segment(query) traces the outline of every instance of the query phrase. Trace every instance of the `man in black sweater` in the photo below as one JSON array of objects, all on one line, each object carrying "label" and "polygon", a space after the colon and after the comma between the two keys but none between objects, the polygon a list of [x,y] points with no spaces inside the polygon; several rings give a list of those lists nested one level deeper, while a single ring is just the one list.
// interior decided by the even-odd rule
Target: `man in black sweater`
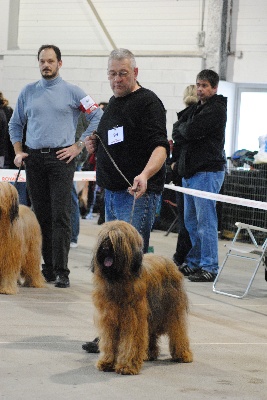
[{"label": "man in black sweater", "polygon": [[[106,221],[119,220],[130,222],[136,228],[143,238],[144,244],[144,253],[148,252],[150,234],[160,200],[165,180],[165,161],[169,151],[169,144],[167,138],[165,109],[159,98],[151,91],[140,86],[137,80],[138,72],[134,56],[128,49],[118,49],[111,52],[108,62],[108,77],[113,94],[99,124],[97,131],[100,141],[93,135],[86,138],[85,144],[89,153],[96,152],[97,159],[96,176],[96,181],[99,186],[105,189],[105,213]],[[95,341],[86,343],[83,347],[87,352],[97,352],[97,338]],[[105,147],[117,166],[117,170],[106,151]],[[134,195],[136,199],[133,215],[132,214]]]},{"label": "man in black sweater", "polygon": [[[170,147],[167,139],[165,110],[163,104],[153,92],[140,86],[137,80],[138,70],[133,54],[127,49],[118,49],[111,52],[108,63],[108,77],[114,94],[110,100],[97,129],[97,135],[101,138],[101,143],[95,141],[93,135],[87,138],[85,142],[88,152],[92,153],[96,151],[97,160],[96,181],[99,186],[105,189],[105,207],[106,221],[119,220],[130,222],[133,203],[135,193],[136,199],[132,223],[142,236],[144,241],[144,253],[148,251],[150,233],[165,181],[165,160]],[[115,168],[105,149],[107,149],[121,173]]]}]

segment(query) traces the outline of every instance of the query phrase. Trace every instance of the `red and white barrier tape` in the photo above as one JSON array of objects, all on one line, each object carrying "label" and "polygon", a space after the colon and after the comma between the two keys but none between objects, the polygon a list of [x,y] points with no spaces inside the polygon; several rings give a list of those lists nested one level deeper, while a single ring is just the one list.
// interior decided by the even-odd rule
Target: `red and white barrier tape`
[{"label": "red and white barrier tape", "polygon": [[[95,171],[76,171],[74,175],[74,181],[95,181],[96,179],[96,175]],[[14,169],[0,169],[0,181],[13,182],[15,182],[18,172],[18,170]],[[26,179],[25,170],[22,170],[19,175],[18,182],[26,182]]]},{"label": "red and white barrier tape", "polygon": [[[165,188],[191,195],[217,201],[233,204],[260,209],[267,210],[267,202],[258,201],[242,198],[231,196],[212,193],[198,190],[190,189],[185,188],[171,184],[165,184],[164,186]],[[95,181],[96,177],[95,171],[80,171],[74,173],[74,181]],[[6,169],[0,169],[0,181],[15,182],[17,176],[18,170]],[[25,172],[26,171],[22,170],[19,177],[18,182],[25,182],[26,180]]]}]

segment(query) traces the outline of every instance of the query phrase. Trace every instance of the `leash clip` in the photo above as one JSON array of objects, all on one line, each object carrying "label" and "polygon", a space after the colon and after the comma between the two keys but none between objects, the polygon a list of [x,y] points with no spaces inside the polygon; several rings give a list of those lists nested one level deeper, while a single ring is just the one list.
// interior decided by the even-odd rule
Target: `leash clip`
[{"label": "leash clip", "polygon": [[134,195],[133,198],[134,196],[133,203],[131,213],[130,219],[130,223],[132,226],[132,222],[134,213],[136,198],[136,191],[134,191]]}]

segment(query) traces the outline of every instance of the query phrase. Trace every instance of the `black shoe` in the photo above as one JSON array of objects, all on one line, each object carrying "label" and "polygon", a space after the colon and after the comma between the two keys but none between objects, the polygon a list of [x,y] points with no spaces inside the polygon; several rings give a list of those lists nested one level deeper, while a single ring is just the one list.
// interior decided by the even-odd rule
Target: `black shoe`
[{"label": "black shoe", "polygon": [[56,280],[56,276],[54,272],[45,267],[44,263],[42,266],[43,267],[42,271],[42,275],[44,276],[46,282],[49,283],[54,282]]},{"label": "black shoe", "polygon": [[55,283],[55,287],[62,288],[66,288],[70,286],[69,278],[64,276],[57,276],[56,279]]},{"label": "black shoe", "polygon": [[184,263],[179,263],[177,259],[176,259],[174,255],[172,259],[173,261],[176,265],[178,268]]},{"label": "black shoe", "polygon": [[215,278],[216,278],[216,274],[211,273],[202,269],[200,271],[189,276],[188,279],[193,282],[214,282]]},{"label": "black shoe", "polygon": [[179,268],[178,266],[179,271],[185,276],[189,276],[194,274],[196,272],[185,263],[183,263]]},{"label": "black shoe", "polygon": [[99,353],[99,346],[98,346],[100,338],[98,337],[96,338],[90,342],[86,342],[86,343],[82,345],[82,349],[88,352],[89,353]]}]

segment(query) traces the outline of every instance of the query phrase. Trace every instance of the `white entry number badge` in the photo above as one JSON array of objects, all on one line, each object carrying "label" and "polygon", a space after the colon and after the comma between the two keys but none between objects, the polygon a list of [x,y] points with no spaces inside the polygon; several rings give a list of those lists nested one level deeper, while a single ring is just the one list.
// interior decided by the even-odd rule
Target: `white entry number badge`
[{"label": "white entry number badge", "polygon": [[119,127],[115,127],[112,129],[108,131],[108,145],[112,145],[118,143],[123,142],[124,138],[123,130],[123,126]]}]

